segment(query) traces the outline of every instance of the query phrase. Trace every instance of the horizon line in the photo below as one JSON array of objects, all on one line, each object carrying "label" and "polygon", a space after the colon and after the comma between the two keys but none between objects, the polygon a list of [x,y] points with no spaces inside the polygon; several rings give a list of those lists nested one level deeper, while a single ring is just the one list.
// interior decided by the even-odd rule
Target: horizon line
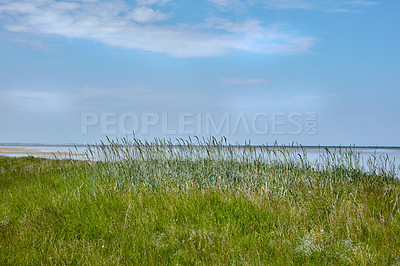
[{"label": "horizon line", "polygon": [[[400,146],[392,145],[345,145],[312,145],[290,144],[289,145],[283,144],[274,145],[262,144],[257,145],[229,144],[233,147],[250,147],[259,148],[263,147],[267,148],[276,147],[286,147],[288,148],[293,147],[300,148],[298,147],[307,148],[348,148],[381,149],[400,149]],[[11,146],[42,147],[77,147],[100,146],[103,144],[92,144],[72,143],[56,144],[34,143],[0,143],[0,146]],[[181,144],[175,144],[171,145],[177,147],[182,146],[186,146]],[[192,146],[207,146],[205,145],[196,145],[196,144]],[[227,147],[229,145],[222,145],[223,147]],[[103,145],[109,145],[108,143]]]}]

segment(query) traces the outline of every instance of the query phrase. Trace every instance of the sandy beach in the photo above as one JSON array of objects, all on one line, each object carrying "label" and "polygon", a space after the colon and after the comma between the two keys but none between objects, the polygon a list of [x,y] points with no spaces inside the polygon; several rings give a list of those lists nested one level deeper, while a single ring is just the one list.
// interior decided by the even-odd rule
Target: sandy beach
[{"label": "sandy beach", "polygon": [[13,146],[9,145],[11,146],[0,146],[0,156],[14,156],[18,157],[23,156],[31,156],[40,157],[51,158],[49,157],[65,158],[71,156],[81,156],[84,154],[80,153],[76,153],[68,151],[53,151],[43,148],[47,148],[45,147],[40,147],[34,146],[30,147],[22,146]]}]

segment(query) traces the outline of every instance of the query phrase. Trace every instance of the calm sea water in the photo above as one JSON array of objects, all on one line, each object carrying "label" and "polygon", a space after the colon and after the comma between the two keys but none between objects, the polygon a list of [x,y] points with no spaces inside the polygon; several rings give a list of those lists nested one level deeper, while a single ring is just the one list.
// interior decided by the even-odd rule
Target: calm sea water
[{"label": "calm sea water", "polygon": [[[38,146],[30,145],[25,146],[23,145],[0,145],[0,155],[3,156],[19,157],[30,156],[45,158],[57,158],[61,159],[70,158],[83,160],[86,159],[84,155],[86,150],[86,146],[82,146],[62,145],[58,146],[52,145],[53,146],[37,145]],[[370,158],[375,158],[378,160],[391,162],[396,169],[396,173],[400,178],[400,147],[396,148],[370,148],[352,147],[352,151],[359,155],[361,166],[368,167],[367,163]],[[307,155],[308,160],[311,162],[322,162],[324,154],[326,154],[326,149],[322,148],[314,148],[316,147],[308,148],[304,148],[304,150]],[[329,148],[330,152],[338,151],[337,149]]]}]

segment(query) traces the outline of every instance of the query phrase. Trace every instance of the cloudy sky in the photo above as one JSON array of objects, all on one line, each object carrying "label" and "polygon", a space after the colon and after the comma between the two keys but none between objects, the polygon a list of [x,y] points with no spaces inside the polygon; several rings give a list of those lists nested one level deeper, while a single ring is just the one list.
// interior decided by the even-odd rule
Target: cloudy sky
[{"label": "cloudy sky", "polygon": [[398,33],[400,2],[377,0],[184,0],[138,0],[134,1],[72,0],[0,0],[0,143],[95,143],[107,135],[113,138],[128,135],[134,130],[136,137],[151,139],[155,137],[170,138],[191,136],[226,135],[231,142],[251,140],[253,144],[278,142],[283,143],[297,142],[306,145],[400,145],[400,63],[400,37]]}]

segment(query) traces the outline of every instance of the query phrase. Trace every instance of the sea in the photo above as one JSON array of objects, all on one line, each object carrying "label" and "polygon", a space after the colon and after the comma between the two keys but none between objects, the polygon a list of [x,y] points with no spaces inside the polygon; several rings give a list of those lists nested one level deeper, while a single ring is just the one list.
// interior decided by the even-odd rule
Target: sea
[{"label": "sea", "polygon": [[[386,162],[391,169],[395,169],[396,175],[400,178],[400,147],[359,147],[355,146],[349,147],[331,147],[333,146],[325,147],[307,146],[302,148],[301,154],[304,152],[311,163],[315,162],[322,161],[327,152],[344,151],[350,148],[352,152],[358,154],[362,166],[368,169],[368,161],[371,160],[380,161],[381,164]],[[17,157],[24,157],[31,156],[40,158],[55,159],[68,159],[87,160],[86,152],[87,150],[87,145],[60,145],[22,144],[0,144],[0,156]],[[298,147],[295,152],[299,152]],[[290,147],[286,147],[286,149],[291,149]]]}]

